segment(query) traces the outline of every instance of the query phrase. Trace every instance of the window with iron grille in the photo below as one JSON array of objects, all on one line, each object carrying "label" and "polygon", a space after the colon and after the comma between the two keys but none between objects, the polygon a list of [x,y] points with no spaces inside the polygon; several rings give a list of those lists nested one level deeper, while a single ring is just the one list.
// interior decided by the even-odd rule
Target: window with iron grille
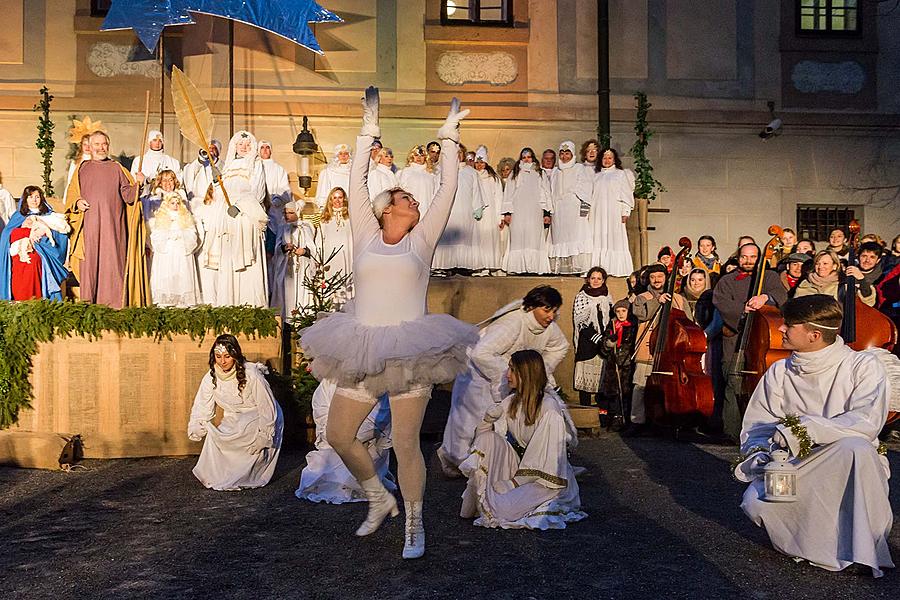
[{"label": "window with iron grille", "polygon": [[797,233],[799,238],[806,238],[815,241],[828,241],[831,230],[835,228],[842,228],[846,234],[850,221],[855,218],[856,207],[827,205],[798,205],[796,211]]},{"label": "window with iron grille", "polygon": [[111,8],[112,0],[91,0],[91,17],[102,17],[106,16],[110,8]]},{"label": "window with iron grille", "polygon": [[441,24],[446,25],[474,25],[497,26],[513,26],[512,0],[441,0]]},{"label": "window with iron grille", "polygon": [[798,0],[797,4],[798,16],[798,31],[802,34],[843,35],[860,33],[860,14],[858,0]]}]

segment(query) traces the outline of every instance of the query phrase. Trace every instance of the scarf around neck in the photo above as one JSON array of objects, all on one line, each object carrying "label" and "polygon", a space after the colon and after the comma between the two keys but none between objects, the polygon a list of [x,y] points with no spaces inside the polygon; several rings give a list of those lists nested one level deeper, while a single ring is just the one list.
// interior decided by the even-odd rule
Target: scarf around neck
[{"label": "scarf around neck", "polygon": [[819,276],[814,270],[808,274],[807,278],[812,285],[820,289],[828,285],[838,283],[839,279],[839,275],[837,271],[835,271],[825,277]]},{"label": "scarf around neck", "polygon": [[218,364],[214,364],[214,368],[217,380],[224,381],[230,381],[236,379],[236,366],[229,371],[224,371]]},{"label": "scarf around neck", "polygon": [[600,288],[591,288],[589,284],[585,283],[580,290],[587,295],[594,298],[609,295],[607,286],[605,282]]}]

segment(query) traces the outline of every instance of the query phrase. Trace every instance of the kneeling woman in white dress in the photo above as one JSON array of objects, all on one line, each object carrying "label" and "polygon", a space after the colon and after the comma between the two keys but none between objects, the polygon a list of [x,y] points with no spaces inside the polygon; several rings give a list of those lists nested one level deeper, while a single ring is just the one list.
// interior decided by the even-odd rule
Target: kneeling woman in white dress
[{"label": "kneeling woman in white dress", "polygon": [[[217,337],[210,352],[209,362],[210,370],[204,377],[195,398],[188,427],[188,437],[196,442],[206,437],[197,465],[192,471],[206,488],[224,491],[261,487],[271,480],[280,451],[283,429],[283,415],[264,376],[267,370],[264,365],[246,361],[236,338],[228,333]],[[217,406],[223,409],[224,415],[218,424],[213,423]]]},{"label": "kneeling woman in white dress", "polygon": [[588,516],[580,510],[579,490],[572,467],[567,458],[567,445],[577,445],[577,439],[567,425],[564,406],[558,396],[547,385],[548,381],[543,358],[536,350],[524,350],[513,353],[509,364],[508,381],[513,392],[499,404],[492,405],[479,426],[470,456],[460,465],[460,469],[469,479],[463,498],[461,516],[465,518],[478,517],[473,524],[487,527],[541,529],[564,529],[567,523],[578,521]]}]

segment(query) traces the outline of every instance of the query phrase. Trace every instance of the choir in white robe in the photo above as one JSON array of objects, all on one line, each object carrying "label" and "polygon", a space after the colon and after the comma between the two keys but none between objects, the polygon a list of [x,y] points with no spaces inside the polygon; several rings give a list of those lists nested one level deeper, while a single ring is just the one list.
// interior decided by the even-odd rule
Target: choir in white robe
[{"label": "choir in white robe", "polygon": [[344,190],[346,196],[349,187],[350,167],[350,159],[347,163],[341,164],[336,160],[328,164],[325,168],[320,171],[317,184],[316,195],[316,203],[320,210],[324,207],[328,196],[334,188],[339,187]]},{"label": "choir in white robe", "polygon": [[[166,154],[163,148],[156,150],[148,149],[143,156],[143,160],[139,157],[135,157],[132,164],[131,171],[133,176],[137,174],[139,166],[146,179],[145,187],[149,186],[154,178],[163,170],[172,170],[180,182],[182,178],[181,167],[180,161]],[[162,138],[162,134],[159,131],[151,130],[148,135],[148,142],[158,138]]]},{"label": "choir in white robe", "polygon": [[625,170],[610,167],[594,173],[592,185],[591,208],[592,252],[591,264],[604,267],[610,276],[629,276],[634,269],[627,238],[626,224],[622,222],[622,217],[630,216],[634,206],[633,189],[633,180]]},{"label": "choir in white robe", "polygon": [[[210,296],[215,298],[213,304],[217,306],[244,305],[268,307],[268,289],[264,234],[269,219],[262,205],[266,191],[265,174],[258,156],[255,137],[245,131],[238,131],[231,140],[223,173],[223,181],[231,203],[239,208],[240,212],[236,217],[228,216],[223,196],[219,185],[214,188],[214,202],[206,207],[210,214],[200,258],[200,267],[217,271]],[[235,156],[237,139],[245,136],[251,140],[251,149],[246,157]]]},{"label": "choir in white robe", "polygon": [[[591,223],[589,219],[589,205],[593,173],[575,162],[574,158],[567,163],[560,162],[554,170],[551,198],[552,202],[551,244],[549,255],[553,273],[570,274],[584,273],[591,267],[592,237]],[[582,209],[583,204],[587,210]]]},{"label": "choir in white robe", "polygon": [[[577,444],[564,404],[549,387],[545,392],[536,422],[530,425],[526,424],[524,412],[521,406],[514,417],[509,415],[509,406],[514,396],[506,397],[500,405],[503,415],[494,423],[483,422],[478,426],[471,453],[459,468],[469,479],[463,498],[461,516],[465,518],[476,516],[475,525],[494,528],[563,529],[567,524],[584,519],[587,515],[580,510],[579,490],[573,469],[567,458],[567,446]],[[523,453],[520,457],[511,442],[515,443]]]},{"label": "choir in white robe", "polygon": [[480,220],[475,223],[475,261],[480,269],[498,270],[501,264],[500,231],[499,226],[502,216],[503,191],[499,177],[494,177],[486,170],[477,171],[482,202],[485,206]]},{"label": "choir in white robe", "polygon": [[550,272],[550,268],[547,247],[549,229],[545,229],[543,223],[544,211],[551,211],[549,192],[550,181],[540,175],[540,168],[533,163],[520,163],[520,170],[516,178],[510,178],[506,186],[502,212],[512,214],[509,237],[509,246],[503,270],[512,273],[546,274]]},{"label": "choir in white robe", "polygon": [[467,351],[468,357],[467,370],[456,377],[452,390],[451,407],[444,433],[442,444],[437,453],[445,472],[452,474],[469,453],[469,449],[475,435],[475,429],[492,403],[499,403],[508,393],[506,374],[510,358],[514,352],[527,349],[535,350],[541,353],[551,387],[555,386],[553,373],[568,351],[569,345],[562,331],[555,321],[545,329],[539,324],[532,313],[522,310],[522,300],[518,300],[497,311],[488,325],[481,330],[479,342]]},{"label": "choir in white robe", "polygon": [[475,212],[484,207],[477,172],[462,161],[458,167],[458,185],[449,220],[435,250],[432,265],[432,269],[468,269],[473,270],[481,268],[476,262],[475,237],[476,225]]},{"label": "choir in white robe", "polygon": [[165,205],[161,205],[155,212],[153,217],[149,220],[150,242],[153,253],[150,274],[151,297],[154,304],[160,306],[191,307],[203,302],[194,253],[199,243],[198,234],[192,217],[184,205],[180,211],[172,211]]},{"label": "choir in white robe", "polygon": [[878,435],[884,425],[888,410],[888,382],[884,367],[872,352],[853,352],[839,337],[836,343],[816,352],[796,352],[770,367],[752,395],[743,420],[741,448],[744,455],[756,447],[769,448],[773,434],[782,432],[794,457],[799,450],[799,442],[789,429],[777,422],[786,415],[798,415],[814,445],[812,454],[803,460],[792,459],[798,467],[798,500],[791,503],[765,502],[762,467],[769,457],[766,453],[754,453],[734,470],[737,478],[749,482],[741,507],[754,523],[765,528],[775,549],[790,556],[802,558],[825,569],[836,571],[855,563],[870,566],[876,577],[881,575],[881,568],[894,566],[889,552],[888,538],[892,525],[892,512],[888,496],[889,465],[885,456],[878,454]]},{"label": "choir in white robe", "polygon": [[266,181],[266,188],[271,207],[268,212],[269,220],[268,226],[272,233],[277,235],[279,229],[284,224],[283,207],[293,199],[287,171],[270,157],[269,159],[260,159],[262,163]]},{"label": "choir in white robe", "polygon": [[[295,492],[296,498],[333,504],[367,501],[366,497],[360,485],[346,467],[339,456],[328,443],[326,436],[328,412],[336,389],[335,382],[325,380],[319,384],[312,396],[312,415],[316,425],[315,450],[306,454],[306,465],[301,472],[299,487]],[[382,396],[360,427],[356,437],[364,444],[372,459],[375,469],[386,489],[393,491],[397,489],[389,469],[391,438],[390,408],[386,396]]]},{"label": "choir in white robe", "polygon": [[399,187],[396,175],[388,166],[379,163],[369,171],[367,184],[369,192],[369,197],[373,199],[381,192],[388,189]]},{"label": "choir in white robe", "polygon": [[[281,448],[283,429],[283,415],[264,376],[268,369],[263,364],[245,361],[246,385],[239,393],[235,367],[225,374],[216,365],[216,381],[214,387],[212,376],[207,372],[204,376],[195,398],[188,427],[189,438],[195,441],[205,438],[201,454],[193,472],[205,487],[222,491],[260,487],[267,484],[272,477]],[[217,426],[213,424],[217,405],[223,410],[223,418]]]},{"label": "choir in white robe", "polygon": [[411,163],[397,173],[398,185],[413,196],[419,203],[419,207],[420,215],[424,215],[427,211],[436,192],[439,182],[435,178],[433,174],[428,172],[425,164],[420,165],[415,163]]},{"label": "choir in white robe", "polygon": [[[314,265],[311,256],[298,256],[294,254],[284,255],[285,261],[284,280],[275,280],[282,282],[284,298],[283,306],[285,315],[290,315],[293,310],[307,307],[312,304],[312,292],[304,284],[305,278],[312,278]],[[314,230],[311,224],[302,220],[292,223],[287,223],[283,226],[279,243],[289,243],[298,248],[307,248],[311,253],[315,251]]]}]

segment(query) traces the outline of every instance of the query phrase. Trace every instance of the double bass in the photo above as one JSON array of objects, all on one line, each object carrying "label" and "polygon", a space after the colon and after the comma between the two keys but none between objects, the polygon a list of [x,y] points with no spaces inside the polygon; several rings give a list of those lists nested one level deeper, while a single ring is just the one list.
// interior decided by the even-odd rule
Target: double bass
[{"label": "double bass", "polygon": [[707,349],[705,332],[681,310],[673,307],[676,277],[691,246],[691,240],[684,236],[678,241],[681,248],[666,281],[664,292],[672,298],[660,307],[658,321],[649,341],[654,350],[652,369],[646,384],[644,399],[649,422],[667,425],[677,425],[698,417],[708,419],[713,415],[714,401],[711,377],[703,371],[702,358]]},{"label": "double bass", "polygon": [[[843,301],[844,318],[843,316],[841,336],[850,348],[859,351],[875,347],[891,351],[897,343],[898,335],[896,326],[886,315],[862,302],[856,293],[856,282],[854,278],[846,277]],[[749,336],[752,347],[752,359],[748,362],[746,383],[751,393],[767,369],[776,361],[788,357],[792,351],[782,348],[782,336],[779,330],[784,321],[779,310],[770,306],[766,306],[755,312],[757,316],[752,325]],[[854,220],[850,224],[852,254],[849,258],[853,260],[855,253],[855,245],[859,230],[859,223]],[[889,423],[900,418],[900,413],[890,413],[888,419]]]}]

